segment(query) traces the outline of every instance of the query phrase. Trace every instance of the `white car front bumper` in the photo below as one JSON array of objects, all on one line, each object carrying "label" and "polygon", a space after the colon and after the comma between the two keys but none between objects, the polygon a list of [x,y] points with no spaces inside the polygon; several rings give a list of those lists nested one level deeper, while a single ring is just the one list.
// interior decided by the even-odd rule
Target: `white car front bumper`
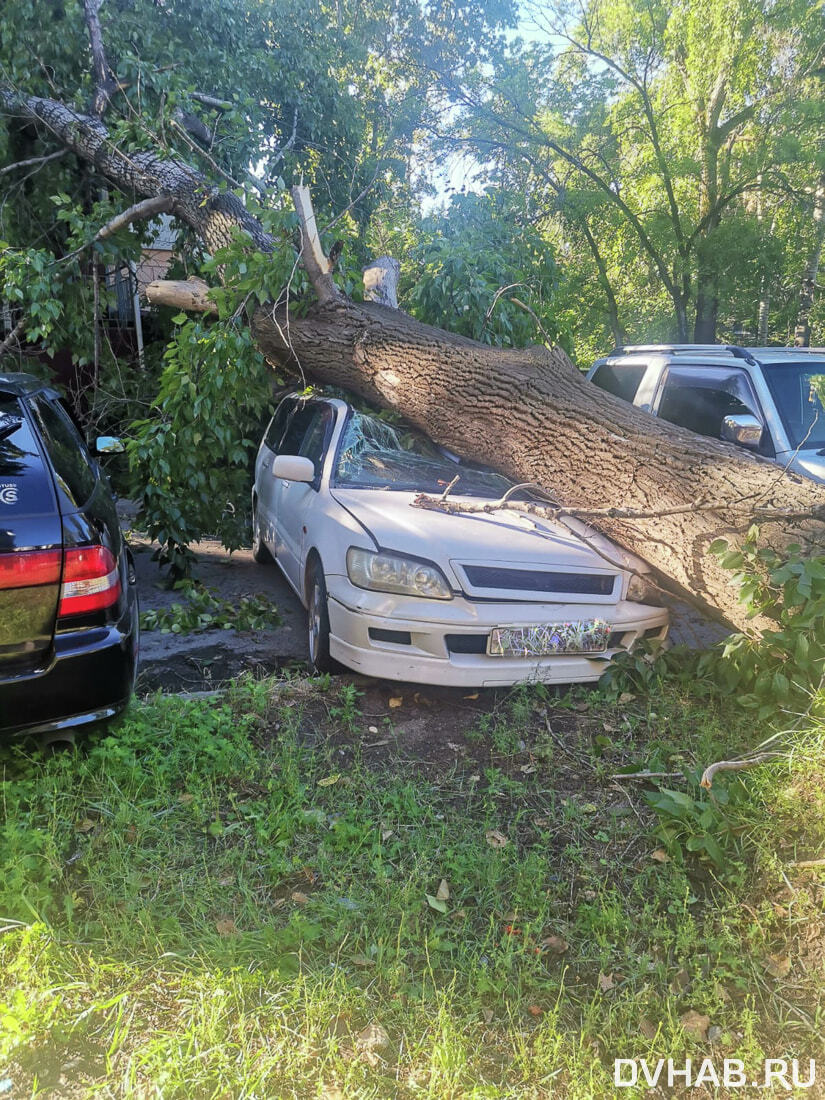
[{"label": "white car front bumper", "polygon": [[[664,639],[668,630],[668,610],[627,601],[610,604],[571,604],[520,602],[471,601],[459,596],[447,601],[420,599],[362,590],[352,585],[345,576],[327,576],[331,656],[356,671],[386,679],[447,686],[498,687],[531,680],[560,684],[598,681],[613,656],[632,647],[640,637]],[[504,657],[487,655],[486,640],[494,627],[567,622],[599,618],[610,624],[613,633],[607,651],[596,655],[560,655],[544,657]]]}]

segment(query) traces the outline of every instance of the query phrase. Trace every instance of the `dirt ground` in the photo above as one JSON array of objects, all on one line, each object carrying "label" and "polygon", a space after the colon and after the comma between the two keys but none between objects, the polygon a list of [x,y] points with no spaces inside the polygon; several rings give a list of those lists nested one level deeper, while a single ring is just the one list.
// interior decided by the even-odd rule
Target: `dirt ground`
[{"label": "dirt ground", "polygon": [[[282,622],[276,629],[258,632],[210,629],[201,633],[175,634],[144,630],[141,637],[137,694],[144,694],[158,689],[179,692],[206,690],[247,670],[256,670],[263,674],[294,665],[303,667],[307,660],[305,611],[276,566],[260,566],[253,561],[250,550],[245,549],[229,554],[217,542],[208,540],[192,546],[198,557],[195,577],[222,599],[232,602],[248,596],[265,595],[277,606]],[[164,573],[152,559],[153,545],[132,535],[129,541],[135,558],[141,611],[163,609],[181,601],[181,594],[167,588]]]}]

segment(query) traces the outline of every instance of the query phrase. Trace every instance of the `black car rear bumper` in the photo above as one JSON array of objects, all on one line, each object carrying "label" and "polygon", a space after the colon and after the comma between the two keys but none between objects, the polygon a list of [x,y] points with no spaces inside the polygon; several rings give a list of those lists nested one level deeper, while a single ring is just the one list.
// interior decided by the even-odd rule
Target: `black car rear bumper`
[{"label": "black car rear bumper", "polygon": [[132,693],[137,660],[138,632],[136,601],[131,605],[118,623],[63,634],[56,636],[51,663],[46,669],[0,682],[0,733],[5,734],[41,733],[71,728],[113,716],[125,707]]}]

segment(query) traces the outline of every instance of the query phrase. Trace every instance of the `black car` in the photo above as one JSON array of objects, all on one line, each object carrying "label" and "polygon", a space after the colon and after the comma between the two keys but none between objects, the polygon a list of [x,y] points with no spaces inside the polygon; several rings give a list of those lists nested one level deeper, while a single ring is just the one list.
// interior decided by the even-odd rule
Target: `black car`
[{"label": "black car", "polygon": [[127,704],[133,690],[139,635],[137,596],[133,563],[122,534],[109,484],[57,393],[35,378],[21,374],[0,374],[0,731],[4,733],[52,733],[113,716]]}]

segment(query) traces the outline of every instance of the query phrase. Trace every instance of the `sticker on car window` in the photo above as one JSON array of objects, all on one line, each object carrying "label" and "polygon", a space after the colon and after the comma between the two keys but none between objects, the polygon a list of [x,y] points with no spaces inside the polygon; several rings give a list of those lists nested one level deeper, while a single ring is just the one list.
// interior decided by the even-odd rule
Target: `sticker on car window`
[{"label": "sticker on car window", "polygon": [[18,485],[11,483],[0,483],[0,504],[7,505],[12,505],[18,503]]}]

